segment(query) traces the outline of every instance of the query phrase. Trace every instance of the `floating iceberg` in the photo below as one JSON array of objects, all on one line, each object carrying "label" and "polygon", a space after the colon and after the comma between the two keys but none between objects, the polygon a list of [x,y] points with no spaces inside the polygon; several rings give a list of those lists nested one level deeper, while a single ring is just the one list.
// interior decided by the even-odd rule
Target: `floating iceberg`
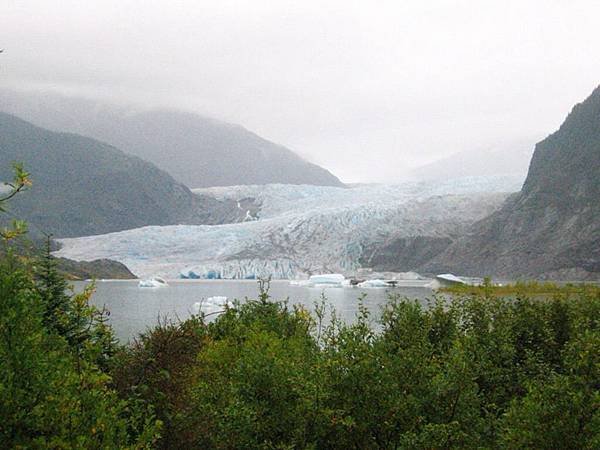
[{"label": "floating iceberg", "polygon": [[196,314],[200,313],[201,311],[206,314],[213,314],[221,311],[233,305],[226,296],[212,296],[214,297],[209,297],[202,301],[194,303],[193,308]]},{"label": "floating iceberg", "polygon": [[319,275],[311,275],[308,281],[310,286],[321,287],[326,286],[337,287],[341,287],[345,281],[345,277],[341,274],[323,274]]},{"label": "floating iceberg", "polygon": [[380,279],[376,279],[372,280],[367,280],[358,284],[357,286],[361,288],[387,288],[394,287],[397,283],[392,280],[393,281],[388,281]]},{"label": "floating iceberg", "polygon": [[140,280],[138,284],[138,287],[143,288],[153,288],[164,287],[168,286],[168,284],[163,278],[159,277],[153,277],[148,279]]},{"label": "floating iceberg", "polygon": [[440,274],[436,276],[436,279],[443,284],[467,284],[467,282],[463,279],[457,276],[447,273],[449,274]]}]

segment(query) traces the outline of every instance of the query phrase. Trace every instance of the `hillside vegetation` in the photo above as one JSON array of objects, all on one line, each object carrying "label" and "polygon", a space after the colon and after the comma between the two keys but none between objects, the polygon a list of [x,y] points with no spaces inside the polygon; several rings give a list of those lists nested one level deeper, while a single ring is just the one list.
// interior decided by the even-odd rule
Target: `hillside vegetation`
[{"label": "hillside vegetation", "polygon": [[151,225],[218,223],[233,210],[237,209],[234,202],[220,202],[208,197],[196,196],[166,173],[153,165],[136,157],[127,155],[112,146],[79,135],[53,132],[40,128],[11,115],[0,113],[0,180],[10,180],[13,162],[21,162],[32,174],[33,187],[26,195],[16,197],[10,206],[10,213],[29,222],[31,233],[51,233],[56,237],[66,237],[98,234]]},{"label": "hillside vegetation", "polygon": [[[71,293],[48,246],[40,257],[17,252],[26,226],[21,221],[0,231],[4,254],[0,262],[0,442],[8,448],[132,448],[298,449],[565,448],[597,448],[600,444],[600,351],[600,290],[556,289],[555,295],[537,301],[521,295],[500,298],[484,292],[446,300],[434,297],[428,305],[392,296],[377,319],[361,306],[353,324],[340,321],[324,300],[312,311],[269,299],[267,281],[259,281],[259,299],[236,302],[210,317],[200,314],[180,323],[161,321],[130,344],[118,344],[107,321],[109,312],[92,307],[93,285],[78,294]],[[27,171],[17,166],[10,190],[0,197],[0,211],[31,185]]]}]

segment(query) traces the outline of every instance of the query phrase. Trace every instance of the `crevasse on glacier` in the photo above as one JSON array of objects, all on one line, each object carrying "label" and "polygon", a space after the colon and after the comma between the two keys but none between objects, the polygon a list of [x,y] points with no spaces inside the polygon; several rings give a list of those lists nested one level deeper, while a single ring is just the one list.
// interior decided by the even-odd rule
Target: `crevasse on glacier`
[{"label": "crevasse on glacier", "polygon": [[338,272],[348,274],[359,268],[359,261],[364,247],[382,242],[392,233],[396,236],[454,236],[468,225],[499,208],[507,193],[520,189],[520,180],[508,177],[471,177],[441,182],[413,182],[394,185],[364,185],[348,188],[294,185],[237,186],[203,189],[198,191],[222,199],[254,198],[261,207],[258,220],[215,226],[151,226],[109,234],[60,240],[62,247],[56,255],[78,260],[108,258],[122,262],[140,277],[158,275],[167,278],[224,278],[247,279],[270,276],[282,279],[294,279],[312,274]]}]

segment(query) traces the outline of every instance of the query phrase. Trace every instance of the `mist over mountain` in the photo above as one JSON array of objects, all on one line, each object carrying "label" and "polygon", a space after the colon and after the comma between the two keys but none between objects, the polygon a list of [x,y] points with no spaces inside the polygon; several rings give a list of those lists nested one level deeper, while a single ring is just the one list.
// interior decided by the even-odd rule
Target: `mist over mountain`
[{"label": "mist over mountain", "polygon": [[525,180],[533,152],[536,138],[532,137],[498,143],[493,146],[460,152],[414,169],[411,173],[413,177],[426,180],[467,177],[472,176],[484,176],[505,175],[518,176]]},{"label": "mist over mountain", "polygon": [[74,132],[106,142],[126,152],[151,162],[166,171],[178,181],[192,188],[219,186],[274,183],[343,186],[339,179],[328,171],[305,160],[287,148],[264,139],[240,126],[190,113],[173,110],[161,110],[141,111],[74,97],[68,97],[49,93],[0,90],[0,109],[23,118],[37,125],[56,131]]},{"label": "mist over mountain", "polygon": [[33,187],[12,199],[9,210],[12,216],[28,221],[32,234],[51,233],[58,237],[78,236],[105,233],[148,225],[220,223],[224,216],[233,219],[235,203],[220,202],[208,197],[195,195],[184,185],[175,181],[170,175],[138,157],[127,155],[114,147],[92,139],[74,134],[53,132],[33,125],[12,115],[0,113],[0,180],[7,181],[12,179],[11,166],[13,162],[22,162],[31,176]]},{"label": "mist over mountain", "polygon": [[566,279],[600,278],[600,86],[583,103],[577,104],[557,131],[536,145],[528,175],[521,191],[509,198],[501,209],[475,225],[469,234],[452,245],[439,257],[426,266],[429,270],[452,270],[468,274],[509,276],[541,276]]}]

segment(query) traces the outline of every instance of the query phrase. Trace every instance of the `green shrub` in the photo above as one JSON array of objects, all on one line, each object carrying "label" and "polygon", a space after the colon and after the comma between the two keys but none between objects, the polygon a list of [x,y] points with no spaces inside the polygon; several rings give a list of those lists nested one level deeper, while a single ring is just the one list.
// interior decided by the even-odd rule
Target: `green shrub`
[{"label": "green shrub", "polygon": [[[0,262],[0,441],[5,448],[150,448],[158,435],[158,425],[148,410],[139,408],[123,399],[119,399],[116,393],[108,387],[110,378],[96,363],[99,341],[93,338],[79,341],[77,347],[72,347],[65,337],[43,324],[46,309],[28,268],[9,253]],[[80,297],[77,302],[85,302]]]},{"label": "green shrub", "polygon": [[[345,324],[332,314],[328,323],[321,323],[325,315],[321,305],[312,316],[301,308],[292,308],[265,298],[234,305],[208,324],[200,316],[167,328],[180,339],[165,340],[165,326],[144,335],[133,347],[117,356],[123,370],[114,373],[116,386],[133,367],[143,367],[147,374],[138,378],[152,394],[144,399],[158,410],[166,410],[178,420],[167,420],[161,447],[168,448],[489,448],[597,448],[598,424],[600,334],[597,317],[600,310],[600,297],[596,292],[568,293],[544,300],[519,299],[469,295],[449,301],[438,297],[427,306],[405,299],[390,299],[377,324],[362,306],[354,323]],[[159,345],[170,363],[156,354]],[[183,339],[193,330],[191,341]]]}]

